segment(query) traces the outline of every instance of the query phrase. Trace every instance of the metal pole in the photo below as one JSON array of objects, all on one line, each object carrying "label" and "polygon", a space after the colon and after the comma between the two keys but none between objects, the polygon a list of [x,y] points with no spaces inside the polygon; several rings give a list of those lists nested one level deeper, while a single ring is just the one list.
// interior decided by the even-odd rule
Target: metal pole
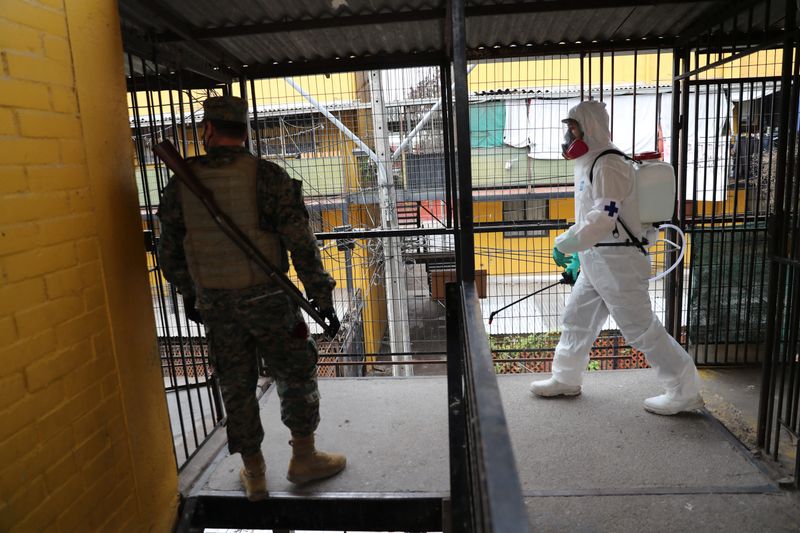
[{"label": "metal pole", "polygon": [[[380,71],[369,71],[374,143],[377,160],[378,188],[382,227],[389,229],[398,229],[396,193],[392,171],[391,153],[387,128],[387,119],[383,96],[381,75]],[[409,331],[408,302],[401,248],[400,237],[385,237],[383,241],[385,264],[385,280],[387,304],[387,318],[392,352],[407,353],[411,351]],[[413,376],[413,367],[408,365],[393,367],[393,376]],[[392,355],[394,361],[407,361],[411,358],[407,355]]]},{"label": "metal pole", "polygon": [[[670,163],[676,171],[676,176],[679,175],[678,169],[679,161],[678,155],[680,123],[680,84],[676,79],[680,71],[680,53],[678,49],[673,49],[673,78],[671,98],[671,116]],[[664,282],[665,298],[665,328],[674,335],[675,313],[675,285],[673,276],[667,276]],[[675,243],[675,232],[670,229],[667,233],[668,239]],[[666,266],[671,267],[674,258],[670,254],[666,260]],[[677,209],[680,209],[680,196],[676,200]],[[673,215],[673,221],[676,220],[676,211]],[[658,75],[656,78],[658,87]],[[656,101],[658,106],[658,97]]]},{"label": "metal pole", "polygon": [[453,57],[456,143],[457,147],[457,170],[459,197],[459,218],[460,226],[457,232],[461,234],[459,256],[461,267],[461,282],[473,282],[475,278],[474,251],[474,229],[472,187],[470,134],[469,123],[469,94],[467,80],[465,6],[463,0],[451,0],[453,44]]},{"label": "metal pole", "polygon": [[452,180],[453,171],[453,167],[451,159],[452,149],[451,129],[452,125],[451,116],[451,106],[450,97],[452,86],[449,82],[450,76],[450,62],[440,64],[439,70],[440,78],[440,88],[442,95],[442,99],[445,104],[442,108],[442,128],[443,138],[442,161],[444,170],[445,192],[446,227],[450,228],[455,226],[453,212],[454,208]]},{"label": "metal pole", "polygon": [[252,79],[250,79],[250,90],[252,99],[253,117],[255,124],[255,128],[253,128],[255,132],[255,145],[256,147],[255,154],[259,159],[262,157],[262,153],[260,133],[257,104],[257,99],[255,87],[255,81]]},{"label": "metal pole", "polygon": [[[688,77],[681,80],[680,95],[681,99],[680,110],[680,140],[678,192],[678,205],[676,217],[677,226],[685,231],[686,225],[686,211],[685,207],[687,195],[688,149],[689,143],[689,128],[688,130],[690,86]],[[672,335],[680,342],[683,295],[685,260],[675,270],[673,274],[674,291],[674,322],[670,323]],[[681,59],[684,72],[690,68],[690,54],[688,50],[683,50]],[[695,185],[698,179],[695,175]]]},{"label": "metal pole", "polygon": [[[347,180],[347,171],[345,157],[339,157],[342,167],[342,191],[344,199],[342,207],[342,222],[343,228],[352,229],[349,219],[350,199],[350,185]],[[347,245],[344,250],[346,279],[349,306],[353,306],[355,293],[354,283],[352,249]],[[345,141],[341,139],[342,132],[339,130],[339,147],[345,147]]]},{"label": "metal pole", "polygon": [[292,79],[287,77],[283,79],[299,93],[313,106],[330,121],[363,151],[367,154],[370,159],[380,168],[381,161],[373,150],[356,135],[345,125],[339,120],[319,102],[308,93],[298,84]]},{"label": "metal pole", "polygon": [[[250,100],[248,94],[248,80],[244,75],[240,75],[239,81],[240,97],[248,103],[249,106]],[[254,153],[252,138],[253,140],[253,134],[251,124],[248,117],[247,126],[247,135],[246,142],[245,146],[249,152]],[[253,107],[255,108],[255,104]]]},{"label": "metal pole", "polygon": [[773,393],[774,355],[776,358],[780,343],[776,341],[781,332],[782,298],[779,294],[781,274],[783,270],[775,259],[783,254],[784,198],[789,132],[789,118],[793,49],[793,35],[796,23],[795,19],[796,1],[786,2],[785,35],[782,62],[779,137],[776,165],[774,215],[769,217],[768,232],[770,237],[768,257],[770,261],[765,352],[762,368],[762,377],[758,415],[757,440],[758,447],[764,447],[766,438],[766,429],[772,418],[774,397]]},{"label": "metal pole", "polygon": [[461,326],[463,319],[461,305],[461,293],[458,283],[447,283],[446,288],[447,377],[448,391],[448,418],[450,461],[450,480],[452,507],[450,523],[445,525],[451,531],[467,531],[469,519],[469,502],[468,493],[471,489],[468,477],[469,460],[467,448],[467,427],[463,387],[464,373],[462,334]]}]

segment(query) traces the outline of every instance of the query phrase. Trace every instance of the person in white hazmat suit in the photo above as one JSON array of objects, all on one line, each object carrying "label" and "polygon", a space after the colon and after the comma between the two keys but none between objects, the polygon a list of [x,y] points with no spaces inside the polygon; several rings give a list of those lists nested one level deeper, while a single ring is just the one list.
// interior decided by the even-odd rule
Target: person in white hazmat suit
[{"label": "person in white hazmat suit", "polygon": [[531,383],[530,390],[536,396],[573,396],[581,393],[582,375],[588,364],[590,350],[604,322],[610,314],[631,346],[643,352],[665,388],[665,393],[645,400],[644,409],[657,414],[668,415],[703,407],[704,403],[699,393],[699,377],[692,359],[676,340],[670,336],[652,310],[648,290],[650,261],[630,240],[619,219],[640,239],[644,234],[639,215],[633,167],[620,155],[610,154],[597,158],[605,150],[617,148],[610,141],[608,113],[603,102],[585,101],[572,108],[564,122],[567,128],[563,156],[574,161],[576,222],[567,231],[556,238],[553,256],[557,264],[567,267],[567,273],[575,276],[580,265],[580,274],[568,299],[562,318],[562,333],[555,351],[551,378]]}]

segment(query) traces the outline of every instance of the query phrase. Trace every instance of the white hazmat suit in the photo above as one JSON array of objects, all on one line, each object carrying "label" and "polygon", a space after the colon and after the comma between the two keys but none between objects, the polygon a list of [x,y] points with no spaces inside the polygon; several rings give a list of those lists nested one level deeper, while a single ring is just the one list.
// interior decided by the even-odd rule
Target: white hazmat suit
[{"label": "white hazmat suit", "polygon": [[681,411],[702,407],[703,403],[699,393],[699,378],[693,360],[674,338],[670,336],[652,310],[648,292],[649,260],[636,246],[594,246],[599,243],[624,243],[629,236],[617,221],[620,217],[639,240],[645,234],[639,216],[633,168],[622,156],[611,154],[600,157],[594,166],[592,183],[589,179],[590,168],[599,154],[606,150],[616,148],[610,141],[608,115],[602,102],[586,101],[570,109],[568,118],[578,122],[589,151],[575,160],[575,224],[555,240],[556,247],[565,254],[579,253],[581,272],[568,300],[562,318],[562,333],[555,352],[551,379],[531,383],[531,392],[541,396],[574,395],[580,392],[583,372],[587,367],[591,348],[609,314],[613,317],[629,344],[644,353],[666,390],[666,394],[645,400],[645,409],[660,414],[675,414]]}]

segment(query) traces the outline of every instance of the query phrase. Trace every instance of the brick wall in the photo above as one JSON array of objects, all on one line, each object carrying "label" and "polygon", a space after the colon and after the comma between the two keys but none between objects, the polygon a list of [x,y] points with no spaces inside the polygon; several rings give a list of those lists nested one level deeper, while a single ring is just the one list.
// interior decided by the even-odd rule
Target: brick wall
[{"label": "brick wall", "polygon": [[[3,0],[0,12],[0,531],[150,529],[163,509],[146,509],[136,485],[141,483],[129,421],[120,366],[119,335],[114,333],[114,314],[110,309],[102,240],[97,228],[106,223],[97,204],[105,198],[92,187],[91,159],[104,156],[93,153],[83,134],[90,126],[81,114],[68,17],[62,0]],[[107,25],[99,29],[108,33],[111,45],[119,47],[119,28]],[[97,2],[107,14],[116,15],[115,2]],[[171,455],[170,449],[152,449],[152,453]],[[156,381],[150,394],[162,394]]]}]

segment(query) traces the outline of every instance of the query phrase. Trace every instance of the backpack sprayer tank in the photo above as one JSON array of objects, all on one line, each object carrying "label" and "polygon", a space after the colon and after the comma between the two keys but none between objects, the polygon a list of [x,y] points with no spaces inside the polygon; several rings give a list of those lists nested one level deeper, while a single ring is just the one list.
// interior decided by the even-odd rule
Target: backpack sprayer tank
[{"label": "backpack sprayer tank", "polygon": [[651,224],[659,230],[673,229],[680,238],[680,245],[666,239],[660,239],[664,244],[680,250],[677,258],[672,265],[659,274],[650,278],[650,282],[663,278],[678,266],[683,259],[686,249],[686,241],[682,230],[669,222],[672,218],[675,206],[676,196],[676,179],[674,169],[671,164],[661,161],[659,152],[646,152],[636,155],[634,164],[640,220],[644,225]]},{"label": "backpack sprayer tank", "polygon": [[661,155],[657,152],[648,152],[637,155],[633,158],[641,163],[634,163],[640,221],[646,224],[657,223],[671,220],[673,215],[676,195],[676,183],[674,170],[671,164],[658,160]]}]

